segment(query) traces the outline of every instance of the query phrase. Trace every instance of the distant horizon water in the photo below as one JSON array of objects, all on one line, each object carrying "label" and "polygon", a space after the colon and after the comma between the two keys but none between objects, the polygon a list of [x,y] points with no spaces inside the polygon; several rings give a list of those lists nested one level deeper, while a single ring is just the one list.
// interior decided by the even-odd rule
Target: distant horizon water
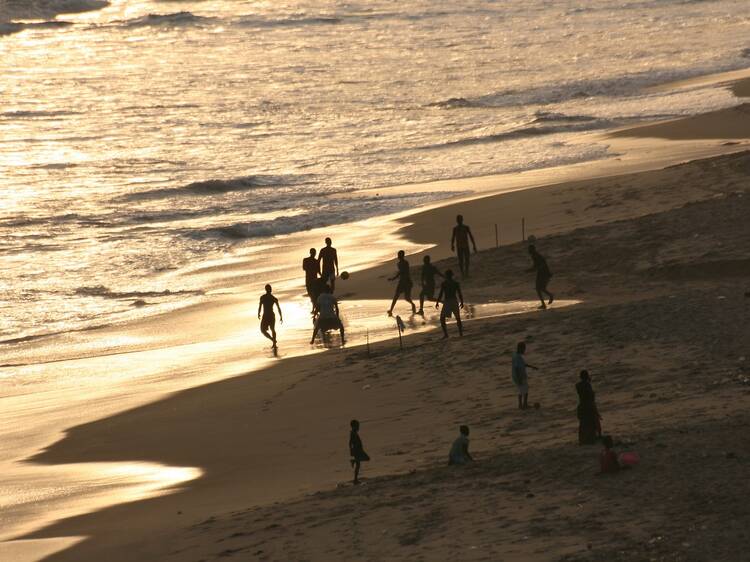
[{"label": "distant horizon water", "polygon": [[355,190],[542,168],[615,157],[606,144],[580,142],[581,133],[721,108],[737,103],[730,93],[698,85],[671,92],[646,91],[648,86],[700,75],[750,67],[750,13],[745,0],[506,0],[460,0],[447,4],[424,0],[386,1],[302,1],[0,0],[0,96],[0,253],[4,266],[0,284],[0,341],[80,328],[159,309],[132,307],[139,298],[170,307],[201,297],[201,282],[179,272],[280,235],[349,222],[420,206],[447,194],[412,193],[362,198],[336,197]]}]

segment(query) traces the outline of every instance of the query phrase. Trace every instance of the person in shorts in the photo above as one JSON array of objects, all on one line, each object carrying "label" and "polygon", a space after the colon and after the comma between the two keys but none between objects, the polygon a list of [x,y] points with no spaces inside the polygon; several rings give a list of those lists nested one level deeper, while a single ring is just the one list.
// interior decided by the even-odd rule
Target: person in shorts
[{"label": "person in shorts", "polygon": [[459,264],[460,271],[463,277],[469,276],[470,252],[469,240],[473,246],[474,253],[477,253],[476,243],[469,227],[464,224],[464,219],[462,215],[457,215],[456,220],[456,225],[453,229],[451,241],[451,250],[456,252]]},{"label": "person in shorts", "polygon": [[332,293],[335,289],[335,281],[339,271],[338,258],[336,249],[332,247],[332,240],[328,236],[325,240],[325,247],[318,252],[318,257],[320,265],[321,277],[330,286]]},{"label": "person in shorts", "polygon": [[420,306],[417,314],[424,314],[423,308],[425,299],[426,300],[434,301],[435,285],[435,276],[445,277],[443,275],[431,262],[430,256],[426,255],[423,259],[423,265],[421,273],[421,279]]},{"label": "person in shorts", "polygon": [[302,267],[305,273],[305,284],[308,295],[314,308],[319,292],[318,279],[320,275],[320,263],[316,257],[316,251],[314,247],[309,250],[309,257],[303,259]]},{"label": "person in shorts", "polygon": [[[273,343],[272,348],[277,349],[277,343],[275,327],[275,323],[274,304],[277,308],[279,313],[280,320],[283,324],[283,318],[278,299],[272,293],[272,287],[268,283],[265,287],[265,293],[260,298],[258,310],[258,319],[261,320],[260,327],[261,333]],[[271,333],[269,335],[269,329]]]},{"label": "person in shorts", "polygon": [[[548,304],[552,304],[554,300],[554,296],[547,290],[547,286],[552,276],[552,272],[550,270],[546,260],[542,255],[537,252],[535,245],[529,244],[528,251],[533,261],[533,265],[528,271],[536,271],[536,277],[535,288],[538,296],[541,302],[540,309],[546,309]],[[548,297],[548,301],[546,304],[543,295],[545,293]]]},{"label": "person in shorts", "polygon": [[460,284],[453,279],[453,271],[449,269],[445,273],[445,279],[442,284],[439,294],[436,300],[436,308],[440,308],[441,299],[443,299],[443,306],[440,316],[440,323],[444,334],[443,339],[448,338],[447,323],[446,321],[448,317],[452,316],[456,319],[459,335],[463,335],[460,311],[464,306],[464,301],[460,286]]},{"label": "person in shorts", "polygon": [[528,391],[529,393],[527,368],[536,369],[538,368],[525,362],[524,354],[526,350],[526,346],[525,342],[518,342],[516,351],[512,356],[512,380],[517,389],[518,397],[518,409],[528,409]]},{"label": "person in shorts", "polygon": [[319,331],[324,333],[330,330],[338,329],[340,333],[342,346],[345,342],[345,333],[344,328],[339,316],[338,300],[333,296],[331,287],[326,286],[318,298],[314,312],[317,313],[313,332],[310,344],[314,344],[317,335]]},{"label": "person in shorts", "polygon": [[413,285],[410,274],[410,267],[408,262],[405,258],[405,252],[401,249],[397,255],[397,274],[387,280],[392,281],[398,279],[398,283],[395,292],[388,314],[391,315],[399,297],[403,294],[404,298],[412,307],[412,314],[416,314],[417,310],[415,305],[411,298],[411,291]]}]

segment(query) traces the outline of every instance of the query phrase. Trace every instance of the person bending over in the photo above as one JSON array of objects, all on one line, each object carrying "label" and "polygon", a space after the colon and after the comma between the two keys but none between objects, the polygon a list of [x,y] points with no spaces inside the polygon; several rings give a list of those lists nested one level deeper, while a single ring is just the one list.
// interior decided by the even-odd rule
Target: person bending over
[{"label": "person bending over", "polygon": [[338,329],[340,333],[342,346],[345,342],[345,335],[344,328],[339,316],[338,300],[333,296],[331,287],[326,286],[318,298],[314,312],[317,316],[310,344],[314,344],[317,335],[320,330],[323,334],[330,330]]}]

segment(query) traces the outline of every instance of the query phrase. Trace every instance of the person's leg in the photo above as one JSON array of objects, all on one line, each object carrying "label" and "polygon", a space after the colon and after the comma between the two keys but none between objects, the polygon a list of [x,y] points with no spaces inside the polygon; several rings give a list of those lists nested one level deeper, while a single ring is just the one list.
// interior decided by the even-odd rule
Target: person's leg
[{"label": "person's leg", "polygon": [[440,319],[440,323],[443,333],[444,334],[443,339],[445,339],[449,337],[447,329],[447,327],[445,309],[443,308],[441,312]]},{"label": "person's leg", "polygon": [[404,292],[405,300],[411,305],[412,309],[412,314],[416,314],[417,310],[415,305],[411,297],[411,286],[407,287],[406,287]]},{"label": "person's leg", "polygon": [[522,399],[523,399],[522,394],[519,393],[518,396],[518,408],[521,409],[523,408],[523,404]]},{"label": "person's leg", "polygon": [[400,289],[401,288],[397,287],[389,310],[387,313],[392,314],[394,308],[397,302],[400,295]]},{"label": "person's leg", "polygon": [[528,393],[525,393],[523,396],[523,409],[528,409]]},{"label": "person's leg", "polygon": [[340,321],[339,326],[339,328],[341,340],[342,345],[346,343],[345,337],[345,333],[344,328],[342,323]]},{"label": "person's leg", "polygon": [[263,327],[262,329],[261,327],[261,333],[268,339],[272,341],[274,341],[274,337],[269,334],[268,329],[267,327]]},{"label": "person's leg", "polygon": [[316,321],[314,327],[314,329],[310,343],[314,345],[315,339],[319,330],[319,323],[320,322]]},{"label": "person's leg", "polygon": [[548,303],[546,304],[552,304],[554,300],[554,296],[550,293],[548,289],[548,285],[549,279],[546,279],[543,284],[542,288],[542,292],[546,294],[549,298],[548,299]]},{"label": "person's leg", "polygon": [[544,298],[542,295],[542,286],[541,282],[537,279],[536,286],[536,290],[538,297],[540,300],[541,304],[539,308],[544,309],[546,308],[546,306]]},{"label": "person's leg", "polygon": [[359,475],[361,464],[360,460],[356,460],[354,464],[354,478],[353,483],[355,484],[359,484]]},{"label": "person's leg", "polygon": [[459,308],[456,308],[454,315],[459,333],[460,336],[463,336],[462,323],[460,315]]},{"label": "person's leg", "polygon": [[419,312],[420,314],[423,313],[423,309],[426,293],[424,288],[422,288],[422,289],[419,296],[420,301]]},{"label": "person's leg", "polygon": [[458,261],[459,265],[459,269],[463,277],[464,275],[465,277],[465,251],[461,248],[459,248],[457,252]]},{"label": "person's leg", "polygon": [[468,277],[469,276],[470,258],[471,252],[467,249],[465,252],[465,258],[464,256],[465,263],[464,268],[465,266],[465,271],[464,275]]}]

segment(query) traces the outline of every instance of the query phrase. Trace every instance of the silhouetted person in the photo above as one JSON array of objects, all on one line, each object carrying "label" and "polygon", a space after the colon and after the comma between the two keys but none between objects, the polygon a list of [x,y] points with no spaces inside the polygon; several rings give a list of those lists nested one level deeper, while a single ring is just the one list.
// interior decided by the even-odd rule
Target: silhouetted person
[{"label": "silhouetted person", "polygon": [[[273,342],[273,348],[277,348],[277,343],[275,327],[275,316],[273,308],[275,304],[278,310],[280,320],[283,324],[283,318],[278,299],[272,295],[272,288],[270,284],[266,284],[265,289],[266,293],[260,297],[258,312],[258,317],[261,321],[260,328],[262,334]],[[270,328],[271,334],[268,333]]]},{"label": "silhouetted person", "polygon": [[318,254],[319,258],[321,275],[324,280],[330,285],[332,293],[335,289],[335,281],[339,270],[337,253],[336,249],[332,247],[332,242],[330,238],[325,238],[325,242],[326,246],[320,250]]},{"label": "silhouetted person", "polygon": [[339,316],[338,300],[333,296],[331,287],[326,286],[324,290],[319,296],[314,311],[317,315],[315,322],[314,329],[310,343],[313,344],[319,331],[323,333],[330,330],[338,329],[341,336],[341,343],[345,344],[345,335],[344,328]]},{"label": "silhouetted person", "polygon": [[474,461],[469,452],[469,427],[465,425],[460,425],[460,434],[453,443],[449,455],[449,465],[462,465]]},{"label": "silhouetted person", "polygon": [[440,322],[444,335],[444,339],[449,337],[447,329],[447,318],[452,315],[455,318],[460,337],[463,335],[462,326],[462,322],[460,316],[460,309],[464,307],[464,302],[462,293],[460,288],[460,284],[453,279],[453,272],[449,268],[445,273],[445,279],[442,284],[439,294],[436,300],[436,307],[438,309],[443,298],[443,306],[440,316]]},{"label": "silhouetted person", "polygon": [[359,484],[359,475],[361,464],[361,462],[366,462],[370,460],[369,455],[363,450],[363,444],[358,432],[360,427],[360,424],[358,420],[351,420],[350,424],[351,428],[349,443],[349,447],[351,458],[351,464],[354,469],[354,475],[353,484]]},{"label": "silhouetted person", "polygon": [[619,463],[617,454],[613,448],[613,439],[609,436],[603,436],[602,439],[603,448],[600,454],[600,473],[611,473],[618,472],[621,468]]},{"label": "silhouetted person", "polygon": [[528,409],[528,381],[527,368],[536,369],[538,368],[525,362],[524,356],[526,349],[526,344],[523,342],[518,342],[516,351],[512,356],[512,380],[517,389],[518,395],[518,405],[519,409]]},{"label": "silhouetted person", "polygon": [[476,244],[469,227],[463,223],[463,215],[457,215],[456,220],[457,224],[453,229],[451,241],[451,250],[456,251],[460,270],[462,276],[469,276],[470,252],[469,241],[470,239],[476,254],[477,250]]},{"label": "silhouetted person", "polygon": [[580,371],[580,380],[576,385],[576,389],[579,399],[579,403],[577,409],[577,416],[579,420],[579,445],[588,445],[595,444],[601,435],[601,430],[600,417],[595,400],[595,394],[591,383],[591,379],[587,370]]},{"label": "silhouetted person", "polygon": [[417,312],[416,306],[411,298],[411,292],[413,284],[411,279],[409,262],[405,259],[405,252],[401,249],[398,253],[397,268],[397,274],[387,280],[392,281],[398,279],[398,283],[395,292],[388,314],[391,315],[394,308],[400,295],[403,295],[405,300],[411,305],[413,315]]},{"label": "silhouetted person", "polygon": [[307,292],[314,308],[319,292],[319,287],[317,282],[320,275],[320,263],[316,257],[316,250],[312,247],[309,251],[309,257],[303,259],[302,267],[305,272],[305,283]]},{"label": "silhouetted person", "polygon": [[426,255],[423,259],[423,265],[421,273],[421,285],[419,314],[423,314],[424,301],[427,300],[434,301],[435,285],[435,276],[444,277],[435,266],[431,263],[430,256]]},{"label": "silhouetted person", "polygon": [[[533,261],[533,265],[528,271],[530,272],[536,270],[536,284],[535,282],[536,291],[541,302],[540,309],[546,309],[547,304],[552,304],[554,300],[554,296],[547,290],[547,286],[552,276],[552,274],[544,257],[536,251],[536,247],[532,244],[528,246],[528,251]],[[550,297],[546,305],[543,297],[543,293]]]}]

